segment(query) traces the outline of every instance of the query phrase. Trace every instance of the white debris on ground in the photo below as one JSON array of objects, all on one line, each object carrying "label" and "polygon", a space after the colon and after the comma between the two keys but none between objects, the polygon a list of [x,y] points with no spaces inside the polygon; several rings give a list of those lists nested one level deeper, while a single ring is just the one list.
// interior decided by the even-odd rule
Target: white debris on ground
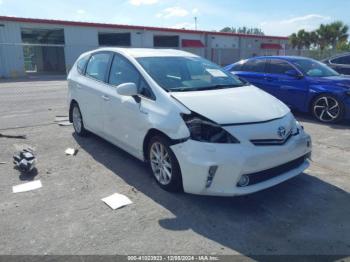
[{"label": "white debris on ground", "polygon": [[68,148],[65,150],[65,154],[68,155],[69,155],[73,156],[77,154],[78,150],[73,148]]},{"label": "white debris on ground", "polygon": [[73,124],[68,121],[63,121],[65,122],[59,122],[58,125],[61,126],[70,126]]},{"label": "white debris on ground", "polygon": [[53,121],[55,122],[60,126],[69,126],[73,124],[69,122],[69,117],[67,116],[56,116],[55,120]]},{"label": "white debris on ground", "polygon": [[17,193],[30,191],[41,188],[42,186],[41,181],[39,180],[35,180],[37,181],[34,181],[18,185],[14,186],[13,185],[12,191],[13,189],[13,193]]},{"label": "white debris on ground", "polygon": [[107,204],[110,207],[114,210],[125,206],[128,205],[132,204],[132,202],[129,198],[124,195],[116,193],[112,195],[102,199],[101,200]]}]

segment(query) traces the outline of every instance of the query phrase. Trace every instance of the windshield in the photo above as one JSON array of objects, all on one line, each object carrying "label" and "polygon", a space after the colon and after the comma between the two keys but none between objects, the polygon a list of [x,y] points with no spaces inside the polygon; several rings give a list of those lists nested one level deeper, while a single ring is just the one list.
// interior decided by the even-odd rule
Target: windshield
[{"label": "windshield", "polygon": [[144,57],[142,58],[138,58],[137,60],[152,78],[163,88],[168,91],[174,92],[179,91],[192,91],[205,90],[236,87],[246,85],[237,77],[224,71],[218,66],[205,59],[197,57]]},{"label": "windshield", "polygon": [[298,59],[291,62],[304,74],[304,75],[312,77],[321,77],[338,76],[339,74],[335,71],[326,65],[315,60],[309,59]]}]

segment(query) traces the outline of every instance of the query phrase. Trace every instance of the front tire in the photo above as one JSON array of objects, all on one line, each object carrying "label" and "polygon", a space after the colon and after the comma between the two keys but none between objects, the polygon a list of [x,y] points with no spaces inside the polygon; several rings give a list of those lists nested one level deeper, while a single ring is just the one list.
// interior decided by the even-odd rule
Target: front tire
[{"label": "front tire", "polygon": [[336,123],[342,120],[344,115],[344,108],[342,104],[335,96],[331,95],[324,94],[319,96],[315,98],[312,104],[311,110],[314,117],[321,122],[326,123]]},{"label": "front tire", "polygon": [[177,160],[175,155],[171,149],[169,140],[161,136],[154,136],[150,141],[148,147],[148,154],[149,166],[152,173],[156,181],[160,187],[167,191],[174,192],[179,192],[183,190],[181,171]]},{"label": "front tire", "polygon": [[83,120],[81,112],[79,107],[77,103],[74,103],[72,106],[72,120],[74,129],[76,134],[80,136],[86,136],[87,134],[87,130],[85,129]]}]

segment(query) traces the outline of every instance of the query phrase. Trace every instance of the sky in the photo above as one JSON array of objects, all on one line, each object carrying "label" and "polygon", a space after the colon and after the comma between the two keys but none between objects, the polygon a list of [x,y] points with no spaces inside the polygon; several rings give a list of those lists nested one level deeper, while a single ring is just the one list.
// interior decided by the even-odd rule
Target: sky
[{"label": "sky", "polygon": [[322,23],[328,23],[338,20],[350,25],[350,0],[295,0],[291,1],[269,0],[98,0],[0,0],[0,15],[33,18],[39,18],[80,21],[122,24],[178,28],[194,29],[194,17],[198,17],[198,30],[219,30],[226,26],[240,27],[244,26],[261,28],[266,35],[287,36],[300,29],[312,30],[316,28]]}]

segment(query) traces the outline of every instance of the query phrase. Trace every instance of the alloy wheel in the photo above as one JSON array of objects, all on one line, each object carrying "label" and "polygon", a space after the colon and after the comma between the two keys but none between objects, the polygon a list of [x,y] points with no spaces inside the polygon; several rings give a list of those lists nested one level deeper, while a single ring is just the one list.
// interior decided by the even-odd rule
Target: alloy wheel
[{"label": "alloy wheel", "polygon": [[167,149],[162,143],[156,142],[152,144],[150,151],[150,161],[152,170],[158,182],[163,185],[167,185],[170,183],[172,175],[172,166],[170,157],[169,153]]},{"label": "alloy wheel", "polygon": [[77,133],[81,133],[82,129],[82,119],[80,111],[78,107],[79,106],[74,106],[72,114],[73,125],[75,130],[76,130]]},{"label": "alloy wheel", "polygon": [[327,96],[323,96],[323,97],[318,98],[314,104],[314,108],[313,108],[315,116],[320,120],[323,122],[332,122],[338,119],[341,112],[341,108],[338,102],[335,98]]}]

